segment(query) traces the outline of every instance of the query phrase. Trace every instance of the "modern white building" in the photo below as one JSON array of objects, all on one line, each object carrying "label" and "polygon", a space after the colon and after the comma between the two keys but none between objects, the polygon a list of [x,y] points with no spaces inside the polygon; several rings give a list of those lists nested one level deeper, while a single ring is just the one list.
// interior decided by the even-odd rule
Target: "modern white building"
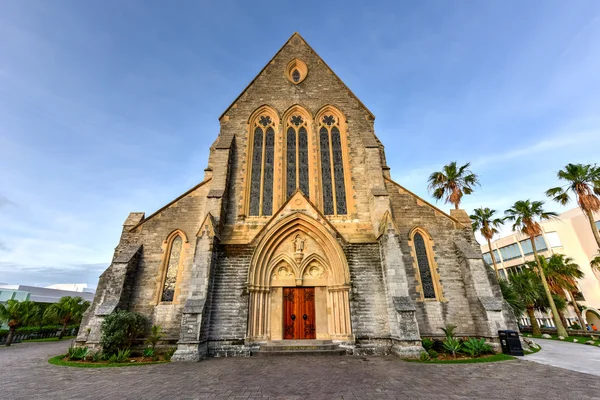
[{"label": "modern white building", "polygon": [[54,303],[59,301],[63,297],[68,296],[72,297],[79,296],[85,300],[92,301],[94,297],[94,292],[79,291],[71,290],[62,290],[50,287],[40,287],[14,284],[16,285],[0,284],[0,302],[5,302],[8,300],[13,299],[21,301],[29,300],[41,303]]},{"label": "modern white building", "polygon": [[[553,254],[564,254],[572,258],[578,264],[585,275],[578,283],[580,292],[576,299],[578,303],[586,307],[582,314],[588,324],[594,324],[600,328],[600,271],[590,268],[590,262],[598,253],[598,246],[595,240],[586,215],[577,207],[559,215],[557,220],[541,222],[543,233],[535,239],[535,243],[539,254],[549,258]],[[501,279],[507,279],[508,274],[520,271],[525,263],[534,260],[532,246],[528,237],[518,233],[514,233],[491,242]],[[536,312],[536,316],[540,325],[555,326],[549,314]],[[485,262],[492,266],[490,251],[486,242],[481,248]],[[577,317],[570,306],[568,319],[569,324],[577,322]],[[600,214],[595,214],[596,229],[600,229]],[[526,317],[519,320],[522,324],[529,325],[530,321]]]}]

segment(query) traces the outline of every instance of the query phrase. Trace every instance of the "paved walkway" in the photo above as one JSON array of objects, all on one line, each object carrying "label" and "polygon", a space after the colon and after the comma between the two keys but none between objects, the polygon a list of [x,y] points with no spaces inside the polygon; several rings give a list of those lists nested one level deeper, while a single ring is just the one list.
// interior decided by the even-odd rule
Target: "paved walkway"
[{"label": "paved walkway", "polygon": [[178,363],[132,367],[97,369],[86,369],[49,365],[46,360],[51,356],[65,352],[68,342],[55,343],[23,343],[10,348],[0,348],[0,385],[2,397],[13,400],[20,399],[217,399],[461,399],[484,398],[488,400],[534,398],[555,399],[591,399],[600,397],[600,380],[595,376],[525,361],[512,361],[484,364],[445,365],[409,363],[393,357],[343,357],[227,358],[209,359],[199,363]]},{"label": "paved walkway", "polygon": [[[564,368],[571,370],[600,376],[600,347],[561,341],[535,338],[534,341],[542,346],[542,351],[526,357],[527,360],[534,361],[538,363]],[[600,398],[600,393],[597,394],[598,398]]]}]

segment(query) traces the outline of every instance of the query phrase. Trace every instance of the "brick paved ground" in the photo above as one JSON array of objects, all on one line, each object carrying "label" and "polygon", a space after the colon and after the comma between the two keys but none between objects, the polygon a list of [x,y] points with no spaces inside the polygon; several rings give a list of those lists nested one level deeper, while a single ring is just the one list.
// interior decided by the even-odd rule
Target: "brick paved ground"
[{"label": "brick paved ground", "polygon": [[296,399],[467,399],[475,398],[498,399],[540,398],[549,399],[583,399],[600,398],[600,384],[598,377],[525,361],[514,361],[485,364],[441,365],[407,363],[392,357],[365,357],[241,358],[214,359],[192,364],[172,364],[122,368],[88,369],[54,366],[47,363],[48,357],[64,352],[68,344],[64,343],[27,343],[0,349],[0,398],[21,399],[100,399],[113,398],[136,399],[201,399],[208,398],[251,399],[255,398]]}]

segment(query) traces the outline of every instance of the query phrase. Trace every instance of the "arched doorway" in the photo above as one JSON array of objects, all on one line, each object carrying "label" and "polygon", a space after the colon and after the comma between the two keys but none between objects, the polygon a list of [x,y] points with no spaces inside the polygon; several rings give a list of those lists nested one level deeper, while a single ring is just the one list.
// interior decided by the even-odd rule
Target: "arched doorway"
[{"label": "arched doorway", "polygon": [[597,310],[591,308],[587,308],[584,312],[585,312],[585,318],[587,322],[587,324],[591,327],[592,324],[596,326],[599,330],[600,328],[600,312]]},{"label": "arched doorway", "polygon": [[273,226],[262,236],[252,257],[248,278],[249,300],[249,311],[247,340],[251,342],[264,342],[272,340],[297,339],[329,339],[341,341],[353,341],[350,323],[349,296],[349,272],[345,256],[340,245],[324,225],[304,213],[298,212],[284,218]]}]

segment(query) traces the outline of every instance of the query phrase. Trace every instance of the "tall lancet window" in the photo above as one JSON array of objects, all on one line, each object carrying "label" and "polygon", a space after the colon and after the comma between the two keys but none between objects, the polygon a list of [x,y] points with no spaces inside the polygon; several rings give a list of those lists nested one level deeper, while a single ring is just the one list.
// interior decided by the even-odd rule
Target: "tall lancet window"
[{"label": "tall lancet window", "polygon": [[274,122],[269,115],[263,115],[255,120],[253,128],[252,146],[252,155],[250,179],[250,191],[249,216],[264,216],[272,215],[273,209],[273,178],[275,137]]},{"label": "tall lancet window", "polygon": [[339,117],[332,115],[324,115],[320,121],[319,134],[319,138],[321,162],[321,175],[322,183],[324,215],[342,215],[347,214],[347,209],[345,183],[344,168]]},{"label": "tall lancet window", "polygon": [[441,299],[442,293],[442,289],[433,252],[433,242],[429,234],[420,228],[415,228],[410,235],[411,239],[410,243],[413,249],[413,255],[417,272],[417,280],[420,285],[417,289],[421,294],[421,300],[432,300]]},{"label": "tall lancet window", "polygon": [[176,235],[169,244],[167,248],[168,254],[166,260],[166,265],[161,296],[161,302],[173,302],[175,292],[179,267],[182,256],[183,241],[180,235]]},{"label": "tall lancet window", "polygon": [[309,177],[308,154],[308,144],[307,121],[300,115],[292,115],[289,120],[286,135],[286,192],[288,199],[297,187],[303,192],[305,196],[309,197]]}]

